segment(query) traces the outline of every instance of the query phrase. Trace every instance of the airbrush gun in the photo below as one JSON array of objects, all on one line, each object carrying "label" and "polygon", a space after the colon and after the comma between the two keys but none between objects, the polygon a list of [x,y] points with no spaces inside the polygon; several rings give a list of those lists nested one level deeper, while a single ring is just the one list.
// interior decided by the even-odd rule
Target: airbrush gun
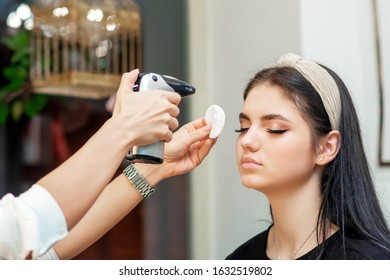
[{"label": "airbrush gun", "polygon": [[[183,97],[194,94],[196,89],[191,85],[185,82],[170,76],[155,74],[157,73],[141,73],[138,78],[133,87],[133,91],[140,91],[138,92],[153,90],[164,90],[179,93]],[[135,162],[144,163],[155,164],[159,164],[163,162],[164,152],[164,142],[162,141],[153,144],[142,146],[134,146],[131,151],[127,152],[126,159],[129,161],[135,163]]]}]

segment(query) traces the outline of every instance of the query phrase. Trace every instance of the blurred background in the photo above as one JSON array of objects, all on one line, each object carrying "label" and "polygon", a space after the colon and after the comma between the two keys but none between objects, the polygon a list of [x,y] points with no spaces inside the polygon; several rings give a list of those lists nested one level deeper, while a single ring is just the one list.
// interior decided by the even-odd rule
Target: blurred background
[{"label": "blurred background", "polygon": [[[235,157],[235,129],[239,127],[238,116],[243,101],[242,92],[247,82],[258,70],[271,65],[284,53],[293,52],[326,65],[336,71],[344,81],[352,94],[360,118],[365,145],[381,202],[390,221],[390,158],[389,154],[390,124],[389,79],[387,75],[390,29],[386,23],[385,11],[390,11],[389,4],[384,0],[212,0],[140,0],[128,1],[102,0],[98,1],[46,0],[27,1],[1,0],[0,8],[0,197],[9,192],[19,194],[74,153],[111,115],[105,109],[105,102],[110,95],[115,93],[119,84],[118,75],[133,68],[170,75],[192,83],[197,89],[196,94],[181,101],[180,124],[202,116],[210,104],[217,104],[225,110],[226,116],[225,128],[211,153],[198,168],[191,173],[161,182],[153,196],[142,203],[99,241],[77,257],[77,259],[223,259],[239,245],[269,225],[269,207],[266,199],[261,193],[243,188],[238,174]],[[75,29],[84,36],[75,35]]]}]

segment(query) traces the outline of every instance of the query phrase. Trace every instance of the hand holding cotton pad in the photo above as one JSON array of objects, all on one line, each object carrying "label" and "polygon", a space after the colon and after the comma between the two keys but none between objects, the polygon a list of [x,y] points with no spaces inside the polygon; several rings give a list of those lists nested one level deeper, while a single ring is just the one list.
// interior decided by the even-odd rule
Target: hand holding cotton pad
[{"label": "hand holding cotton pad", "polygon": [[207,124],[211,124],[211,130],[209,136],[211,139],[218,137],[218,136],[222,131],[224,126],[225,120],[225,114],[222,108],[217,105],[212,105],[207,109],[206,113],[205,118]]}]

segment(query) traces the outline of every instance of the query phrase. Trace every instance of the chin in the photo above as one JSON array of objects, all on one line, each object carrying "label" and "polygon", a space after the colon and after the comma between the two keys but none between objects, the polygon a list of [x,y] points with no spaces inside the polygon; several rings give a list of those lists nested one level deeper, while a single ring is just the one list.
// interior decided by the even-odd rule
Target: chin
[{"label": "chin", "polygon": [[241,182],[246,188],[256,190],[262,192],[267,191],[267,189],[275,188],[275,182],[267,180],[266,178],[259,176],[259,174],[241,174]]},{"label": "chin", "polygon": [[241,181],[243,185],[247,188],[256,190],[261,191],[266,188],[266,184],[257,178],[253,178],[253,176],[242,176]]}]

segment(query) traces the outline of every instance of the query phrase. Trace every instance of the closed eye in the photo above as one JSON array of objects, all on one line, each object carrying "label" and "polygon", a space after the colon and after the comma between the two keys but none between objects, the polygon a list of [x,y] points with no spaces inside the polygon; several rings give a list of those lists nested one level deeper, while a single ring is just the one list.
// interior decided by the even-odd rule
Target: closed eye
[{"label": "closed eye", "polygon": [[287,131],[287,129],[281,130],[266,129],[268,130],[266,131],[272,134],[282,134]]},{"label": "closed eye", "polygon": [[240,133],[245,132],[250,128],[242,128],[238,129],[235,129],[235,132]]}]

